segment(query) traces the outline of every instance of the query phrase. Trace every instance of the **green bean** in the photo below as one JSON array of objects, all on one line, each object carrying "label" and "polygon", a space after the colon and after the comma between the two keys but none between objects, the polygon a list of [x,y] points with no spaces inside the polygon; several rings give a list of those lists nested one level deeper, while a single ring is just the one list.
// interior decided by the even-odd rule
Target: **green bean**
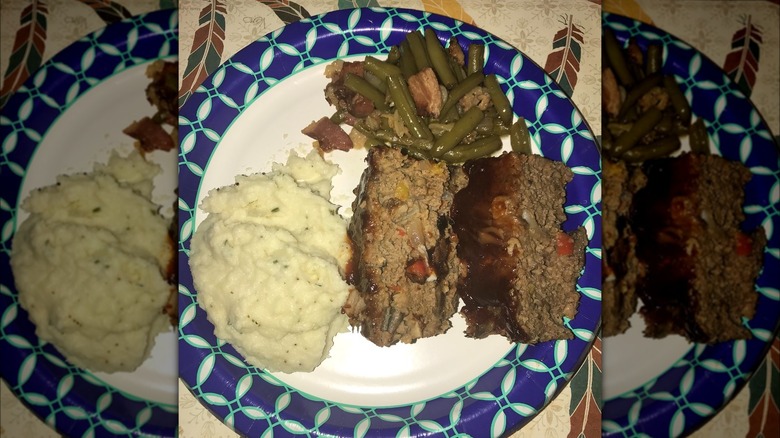
[{"label": "green bean", "polygon": [[464,144],[458,145],[454,148],[443,154],[441,158],[448,163],[461,163],[466,161],[472,159],[488,156],[498,151],[502,148],[502,142],[499,136],[493,135],[475,141],[469,144]]},{"label": "green bean", "polygon": [[665,157],[680,148],[680,140],[678,136],[673,135],[665,137],[645,146],[639,146],[625,152],[621,157],[624,160],[630,163],[638,163],[647,160]]},{"label": "green bean", "polygon": [[484,45],[471,43],[468,48],[467,55],[466,71],[467,75],[470,75],[479,72],[483,72],[484,58],[484,52],[485,48]]},{"label": "green bean", "polygon": [[409,44],[411,52],[415,60],[418,72],[426,68],[431,67],[430,62],[423,39],[419,31],[412,31],[407,34],[406,39]]},{"label": "green bean", "polygon": [[463,81],[466,77],[466,73],[462,66],[458,64],[458,62],[454,58],[450,57],[448,59],[448,63],[454,74],[458,82]]},{"label": "green bean", "polygon": [[401,53],[398,65],[405,79],[407,79],[411,76],[417,73],[418,69],[409,45],[409,43],[407,40],[403,40],[400,45],[401,49]]},{"label": "green bean", "polygon": [[691,122],[691,111],[690,106],[685,97],[682,91],[673,76],[667,75],[663,79],[664,86],[675,109],[683,125],[688,126]]},{"label": "green bean", "polygon": [[400,50],[398,46],[392,46],[385,61],[389,63],[393,64],[397,63],[400,56]]},{"label": "green bean", "polygon": [[497,78],[495,74],[492,74],[485,76],[484,85],[489,94],[499,116],[504,123],[508,125],[512,122],[513,114],[511,105],[506,95],[499,85]]},{"label": "green bean", "polygon": [[362,122],[358,122],[352,127],[366,138],[365,143],[365,147],[368,148],[380,145],[385,145],[386,143],[380,139],[376,137],[375,132],[366,127]]},{"label": "green bean", "polygon": [[709,154],[709,140],[706,128],[703,119],[699,118],[690,126],[689,133],[689,142],[692,153],[693,152],[705,154]]},{"label": "green bean", "polygon": [[334,114],[330,116],[330,120],[337,124],[341,124],[342,122],[343,124],[346,119],[346,115],[349,113],[345,110],[337,110]]},{"label": "green bean", "polygon": [[662,118],[656,126],[656,131],[662,134],[666,134],[674,132],[675,128],[673,116],[668,112],[664,112]]},{"label": "green bean", "polygon": [[427,51],[429,55],[432,66],[442,84],[448,89],[450,89],[458,83],[457,79],[447,63],[448,57],[443,47],[432,28],[426,28],[425,33],[425,42]]},{"label": "green bean", "polygon": [[388,76],[401,74],[401,71],[399,67],[393,64],[378,59],[371,56],[366,56],[363,64],[365,69],[372,74],[383,81],[386,81]]},{"label": "green bean", "polygon": [[400,117],[409,130],[412,136],[416,138],[422,138],[433,139],[432,134],[428,128],[417,115],[415,106],[410,97],[406,82],[401,75],[390,75],[387,79],[389,93],[391,98]]},{"label": "green bean", "polygon": [[531,141],[530,135],[524,118],[520,117],[510,126],[509,133],[510,143],[513,151],[523,154],[532,154]]},{"label": "green bean", "polygon": [[654,106],[645,112],[634,124],[629,131],[622,134],[614,141],[613,150],[613,156],[619,157],[625,154],[625,152],[633,148],[640,139],[654,128],[660,121],[662,117],[662,112]]},{"label": "green bean", "polygon": [[663,50],[661,44],[653,42],[649,44],[647,50],[645,61],[645,71],[647,75],[650,75],[661,71],[662,61],[662,54]]},{"label": "green bean", "polygon": [[440,157],[445,153],[453,148],[470,133],[474,130],[484,117],[484,113],[477,107],[473,107],[465,112],[459,120],[454,125],[451,130],[445,133],[435,140],[432,152],[433,157]]},{"label": "green bean", "polygon": [[486,112],[483,112],[484,116],[482,120],[475,128],[477,135],[482,136],[488,134],[492,134],[494,130],[494,127],[496,123],[496,119],[494,115],[490,115]]},{"label": "green bean", "polygon": [[617,78],[623,86],[629,87],[634,83],[634,79],[630,71],[622,48],[611,29],[605,28],[602,37],[607,58],[610,65]]},{"label": "green bean", "polygon": [[422,150],[418,148],[407,146],[402,146],[400,149],[409,156],[416,159],[421,160],[428,160],[432,159],[429,152],[425,150]]},{"label": "green bean", "polygon": [[442,111],[439,116],[438,121],[442,123],[453,123],[459,119],[460,115],[456,106],[450,106],[446,112]]},{"label": "green bean", "polygon": [[496,135],[503,136],[508,135],[510,132],[511,125],[506,125],[502,123],[494,123],[493,129],[492,133]]},{"label": "green bean", "polygon": [[481,72],[476,72],[467,77],[450,91],[447,99],[442,106],[441,113],[446,113],[449,109],[454,107],[461,98],[483,82],[484,78],[484,74]]},{"label": "green bean", "polygon": [[[433,146],[433,141],[429,139],[424,139],[398,136],[394,131],[381,129],[381,130],[368,131],[378,139],[387,143],[390,143],[396,146],[413,147],[423,150],[430,150]],[[361,133],[367,127],[362,126]]]},{"label": "green bean", "polygon": [[649,76],[648,76],[638,83],[628,92],[619,112],[618,117],[619,119],[623,119],[627,115],[629,110],[634,106],[637,101],[654,87],[662,83],[662,76],[659,74],[654,74]]},{"label": "green bean", "polygon": [[348,72],[344,78],[344,85],[349,89],[367,98],[373,103],[375,108],[385,111],[390,109],[385,100],[385,94],[373,86],[367,81],[361,77]]},{"label": "green bean", "polygon": [[429,128],[432,132],[435,138],[440,136],[451,129],[454,123],[445,123],[440,121],[436,121],[428,124]]},{"label": "green bean", "polygon": [[363,78],[368,82],[374,87],[383,93],[386,93],[386,79],[381,79],[369,71],[364,69]]}]

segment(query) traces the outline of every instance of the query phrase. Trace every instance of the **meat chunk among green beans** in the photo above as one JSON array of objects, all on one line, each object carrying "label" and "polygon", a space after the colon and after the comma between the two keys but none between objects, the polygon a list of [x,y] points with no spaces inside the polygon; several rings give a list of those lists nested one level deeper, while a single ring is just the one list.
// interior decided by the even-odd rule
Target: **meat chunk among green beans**
[{"label": "meat chunk among green beans", "polygon": [[419,115],[435,117],[439,116],[443,104],[442,93],[435,72],[430,68],[426,68],[408,78],[408,87]]},{"label": "meat chunk among green beans", "polygon": [[347,133],[337,124],[327,117],[323,117],[317,121],[311,123],[300,132],[318,141],[318,148],[324,152],[329,152],[335,150],[340,150],[347,151],[353,148],[353,142]]}]

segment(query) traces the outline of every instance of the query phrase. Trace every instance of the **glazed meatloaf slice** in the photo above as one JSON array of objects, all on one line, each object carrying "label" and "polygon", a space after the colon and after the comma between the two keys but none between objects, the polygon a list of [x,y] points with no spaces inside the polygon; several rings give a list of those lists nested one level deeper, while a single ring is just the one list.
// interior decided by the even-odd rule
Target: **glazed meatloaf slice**
[{"label": "glazed meatloaf slice", "polygon": [[648,184],[636,194],[632,210],[632,221],[638,238],[637,256],[647,271],[637,284],[637,291],[644,304],[640,311],[646,322],[645,336],[658,338],[671,334],[683,335],[692,342],[709,343],[748,338],[752,335],[740,320],[754,316],[758,295],[754,288],[755,281],[761,269],[766,238],[762,227],[748,232],[742,232],[744,187],[751,177],[750,171],[741,164],[713,155],[685,154],[678,157],[648,161],[642,165]]},{"label": "glazed meatloaf slice", "polygon": [[418,339],[443,333],[451,327],[450,319],[457,309],[458,301],[456,289],[457,276],[456,239],[452,231],[449,214],[454,190],[450,168],[443,163],[416,159],[405,155],[397,149],[381,146],[370,149],[367,158],[368,165],[362,176],[353,205],[353,216],[347,231],[353,243],[353,264],[347,280],[355,286],[343,308],[353,327],[359,327],[361,333],[378,346],[389,346],[398,342],[413,343]]},{"label": "glazed meatloaf slice", "polygon": [[636,310],[638,300],[635,288],[638,277],[642,275],[642,266],[636,258],[636,237],[629,222],[629,217],[633,194],[646,183],[642,169],[635,168],[630,170],[623,161],[613,161],[605,158],[602,165],[603,175],[603,206],[602,210],[603,238],[602,244],[604,253],[602,260],[602,336],[613,336],[625,332],[630,326],[629,319]]},{"label": "glazed meatloaf slice", "polygon": [[515,342],[536,343],[554,339],[569,339],[574,336],[564,323],[564,318],[574,318],[579,301],[576,283],[584,263],[584,251],[587,241],[584,229],[580,228],[569,234],[560,229],[566,217],[563,207],[565,199],[565,186],[574,176],[564,164],[540,156],[505,153],[497,157],[486,157],[467,162],[463,168],[468,178],[468,185],[456,194],[452,208],[453,226],[459,241],[457,252],[461,262],[458,291],[465,304],[461,312],[467,321],[467,337],[482,338],[492,334],[500,334]]}]

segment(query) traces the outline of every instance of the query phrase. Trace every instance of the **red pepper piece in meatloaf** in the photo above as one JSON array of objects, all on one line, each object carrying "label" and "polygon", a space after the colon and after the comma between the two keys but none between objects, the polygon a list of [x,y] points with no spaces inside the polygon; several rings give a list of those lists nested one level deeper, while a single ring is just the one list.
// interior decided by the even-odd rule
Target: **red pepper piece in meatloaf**
[{"label": "red pepper piece in meatloaf", "polygon": [[453,225],[459,241],[457,252],[461,262],[458,292],[466,304],[461,311],[468,324],[466,333],[468,337],[480,338],[499,333],[514,342],[536,343],[554,339],[571,339],[574,335],[564,324],[564,317],[574,319],[579,301],[576,283],[584,263],[584,248],[588,242],[582,227],[567,235],[560,227],[566,217],[563,207],[565,199],[565,186],[574,175],[563,163],[552,161],[541,156],[505,153],[501,156],[476,159],[463,164],[469,184],[455,195],[452,211]]},{"label": "red pepper piece in meatloaf", "polygon": [[744,188],[752,174],[743,164],[712,155],[684,154],[678,157],[646,161],[642,169],[647,177],[647,185],[635,194],[631,217],[638,240],[637,257],[644,266],[645,273],[637,283],[637,292],[644,305],[640,310],[646,322],[645,336],[657,338],[672,334],[683,335],[693,342],[712,343],[752,337],[750,331],[742,325],[742,319],[754,316],[758,295],[753,286],[763,264],[763,255],[766,238],[763,228],[745,232],[740,229],[743,219]]},{"label": "red pepper piece in meatloaf", "polygon": [[356,287],[350,294],[344,307],[353,327],[358,327],[365,337],[380,346],[389,346],[398,342],[413,343],[419,338],[432,336],[446,332],[451,325],[450,319],[457,309],[458,299],[455,286],[457,281],[456,239],[452,231],[449,215],[453,190],[450,168],[443,163],[416,159],[406,156],[399,149],[380,146],[369,150],[367,159],[368,167],[363,173],[353,206],[353,214],[348,231],[354,246],[352,266],[347,280]]}]

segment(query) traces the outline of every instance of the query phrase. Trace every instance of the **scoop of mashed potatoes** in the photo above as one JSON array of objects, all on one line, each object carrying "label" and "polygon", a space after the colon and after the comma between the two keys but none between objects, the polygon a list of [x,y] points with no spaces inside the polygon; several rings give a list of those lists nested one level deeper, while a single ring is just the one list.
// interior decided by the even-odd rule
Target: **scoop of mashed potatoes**
[{"label": "scoop of mashed potatoes", "polygon": [[275,163],[271,172],[236,177],[235,185],[211,190],[200,206],[209,215],[199,224],[191,243],[189,261],[199,304],[215,327],[215,335],[233,345],[250,364],[272,371],[289,372],[313,370],[327,357],[335,335],[347,328],[347,317],[340,312],[348,294],[348,286],[341,276],[351,254],[346,232],[347,225],[328,198],[332,188],[331,179],[338,171],[338,167],[323,160],[315,151],[304,157],[291,153],[286,165]]},{"label": "scoop of mashed potatoes", "polygon": [[152,178],[161,171],[158,165],[148,162],[136,151],[125,158],[113,153],[107,165],[96,164],[93,172],[59,176],[56,184],[35,190],[21,204],[30,215],[20,226],[13,241],[11,264],[21,306],[27,311],[39,338],[51,343],[73,364],[98,372],[133,371],[148,357],[157,334],[168,328],[168,317],[162,312],[172,288],[166,279],[166,270],[174,252],[168,233],[169,221],[158,214],[159,207],[151,201]]}]

